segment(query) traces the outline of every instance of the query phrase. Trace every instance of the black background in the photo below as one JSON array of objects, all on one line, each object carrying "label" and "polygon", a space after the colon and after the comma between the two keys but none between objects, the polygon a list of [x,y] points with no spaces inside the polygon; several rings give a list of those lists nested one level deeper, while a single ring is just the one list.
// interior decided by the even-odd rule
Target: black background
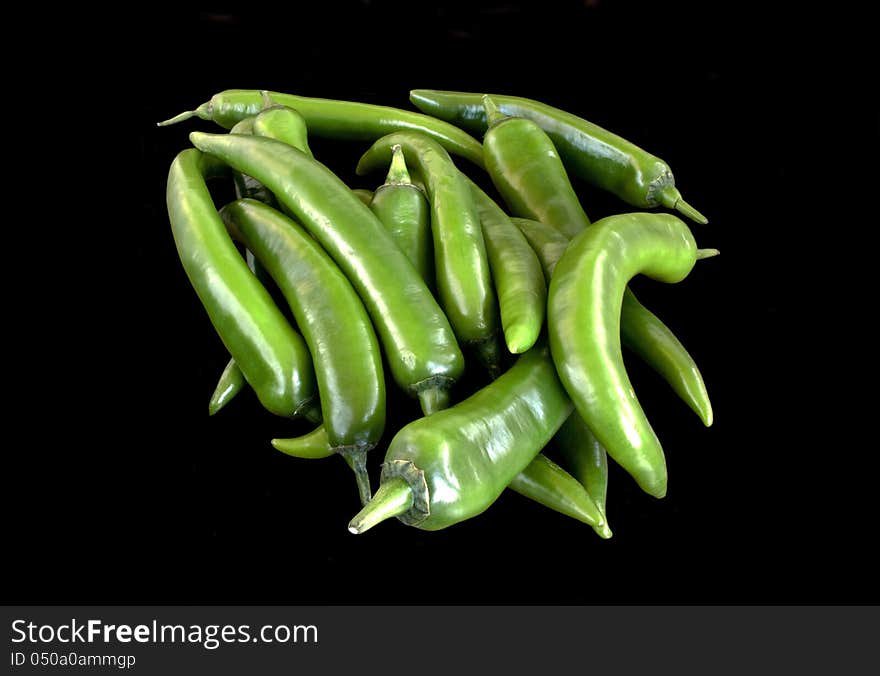
[{"label": "black background", "polygon": [[[858,258],[878,217],[866,206],[855,219],[842,217],[843,206],[872,202],[858,162],[877,147],[877,110],[862,103],[871,64],[859,17],[832,19],[819,10],[741,3],[590,2],[326,2],[308,7],[221,3],[194,11],[138,4],[116,14],[57,13],[18,22],[29,48],[9,77],[16,119],[7,134],[22,147],[17,215],[6,224],[15,243],[8,309],[16,345],[6,353],[15,383],[10,428],[22,432],[6,451],[8,600],[15,603],[318,603],[877,603],[871,493],[872,423],[869,381],[873,340]],[[646,367],[627,357],[635,389],[667,452],[670,494],[660,502],[640,493],[625,474],[612,467],[607,506],[614,538],[603,542],[589,529],[507,492],[483,516],[431,534],[392,521],[356,537],[345,526],[358,507],[350,472],[340,461],[296,461],[271,449],[268,439],[305,430],[262,411],[249,391],[209,420],[206,403],[227,357],[178,262],[163,201],[167,168],[193,129],[213,130],[211,123],[196,120],[160,130],[154,124],[230,88],[262,88],[409,108],[409,89],[428,88],[509,93],[536,98],[586,117],[667,160],[684,197],[711,220],[692,227],[699,245],[722,250],[675,287],[636,279],[638,296],[677,333],[702,367],[717,418],[709,430]],[[311,149],[353,187],[376,187],[382,177],[356,178],[353,168],[368,144],[314,139]],[[585,208],[593,220],[632,208],[579,182]],[[395,399],[390,433],[412,412],[411,404]],[[28,71],[33,54],[49,55],[46,69]],[[381,447],[371,465],[375,482]]]}]

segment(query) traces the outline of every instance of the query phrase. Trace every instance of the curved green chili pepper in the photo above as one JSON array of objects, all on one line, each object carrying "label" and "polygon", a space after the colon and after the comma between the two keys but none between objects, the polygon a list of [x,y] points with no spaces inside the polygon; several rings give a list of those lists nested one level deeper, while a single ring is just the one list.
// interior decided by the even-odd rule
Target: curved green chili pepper
[{"label": "curved green chili pepper", "polygon": [[524,470],[546,444],[572,411],[572,405],[561,384],[545,344],[540,343],[519,357],[513,367],[491,383],[455,406],[415,421],[402,428],[391,441],[382,468],[380,486],[373,498],[350,522],[349,531],[360,534],[385,519],[396,516],[405,523],[426,530],[438,530],[472,517],[486,510],[518,474]]},{"label": "curved green chili pepper", "polygon": [[[694,360],[674,334],[658,317],[642,306],[627,286],[624,296],[620,319],[621,339],[623,345],[638,356],[663,377],[673,390],[700,418],[706,427],[713,424],[713,409],[702,375]],[[541,261],[548,283],[556,264],[569,244],[569,240],[555,229],[541,223],[527,219],[511,218],[512,222],[522,231]]]},{"label": "curved green chili pepper", "polygon": [[244,199],[226,205],[220,212],[224,223],[266,267],[284,295],[311,352],[316,374],[324,427],[330,448],[335,452],[350,456],[354,462],[362,503],[369,499],[370,490],[366,467],[366,453],[376,445],[385,429],[385,387],[378,342],[363,304],[347,279],[320,246],[296,223],[279,212],[257,201]]},{"label": "curved green chili pepper", "polygon": [[512,354],[520,354],[531,348],[537,340],[544,323],[546,309],[547,287],[538,258],[526,239],[500,207],[478,186],[468,179],[480,220],[493,281],[498,299],[502,327],[508,349]]},{"label": "curved green chili pepper", "polygon": [[669,283],[681,281],[692,269],[697,259],[718,252],[698,251],[692,234],[685,224],[673,216],[662,214],[632,213],[604,218],[574,238],[557,264],[551,279],[548,300],[548,322],[551,350],[560,378],[581,416],[613,459],[634,477],[643,490],[658,498],[666,495],[667,473],[662,448],[637,399],[626,373],[621,356],[620,317],[627,282],[638,273]]},{"label": "curved green chili pepper", "polygon": [[430,205],[424,193],[412,183],[401,146],[396,144],[392,149],[392,157],[385,183],[377,188],[368,204],[415,267],[428,286],[432,288],[434,275],[433,256],[430,222]]},{"label": "curved green chili pepper", "polygon": [[178,154],[172,163],[168,174],[166,198],[168,213],[177,250],[184,269],[221,339],[265,408],[275,414],[288,417],[306,414],[317,407],[315,378],[308,349],[303,339],[291,327],[268,293],[248,268],[222,223],[205,182],[205,178],[226,169],[217,160],[195,149],[187,149]]},{"label": "curved green chili pepper", "polygon": [[[484,96],[482,100],[490,126],[484,138],[484,152],[488,174],[499,190],[518,215],[540,216],[539,222],[558,229],[568,240],[590,226],[590,221],[583,210],[549,136],[531,119],[504,117],[490,97]],[[627,288],[624,301],[622,323],[623,341],[649,363],[656,366],[677,393],[688,402],[708,427],[712,422],[712,410],[702,377],[691,357],[667,327],[637,301],[631,290]]]},{"label": "curved green chili pepper", "polygon": [[189,137],[195,146],[218,157],[232,168],[249,174],[267,186],[289,213],[312,234],[346,275],[360,296],[378,333],[395,382],[410,395],[418,397],[425,413],[444,407],[448,401],[448,390],[464,370],[464,359],[448,321],[418,273],[376,217],[335,174],[326,167],[295,148],[276,140],[254,136],[192,132]]},{"label": "curved green chili pepper", "polygon": [[431,208],[430,218],[434,247],[435,274],[439,300],[459,340],[473,346],[490,371],[497,368],[499,356],[497,330],[499,321],[498,308],[479,217],[467,179],[456,167],[446,150],[437,142],[424,134],[409,131],[393,133],[378,140],[362,155],[355,172],[362,175],[390,164],[394,145],[401,145],[408,165],[414,167],[424,181]]},{"label": "curved green chili pepper", "polygon": [[[567,168],[581,178],[596,186],[612,193],[629,204],[644,208],[664,207],[676,210],[698,223],[706,223],[707,219],[683,200],[674,182],[673,174],[666,163],[630,142],[580,117],[537,101],[521,97],[492,94],[492,98],[504,114],[532,119],[550,136]],[[472,93],[419,89],[410,91],[410,101],[423,112],[453,123],[475,134],[482,133],[488,127],[480,93]]]},{"label": "curved green chili pepper", "polygon": [[[604,539],[610,538],[612,533],[605,520],[604,512],[579,480],[542,454],[538,454],[526,468],[511,481],[508,488],[547,507],[591,526]],[[572,414],[569,419],[576,416]]]},{"label": "curved green chili pepper", "polygon": [[[300,112],[306,121],[310,133],[322,138],[373,141],[394,131],[407,130],[419,131],[433,138],[450,152],[467,159],[482,168],[482,150],[478,141],[457,127],[434,117],[411,111],[365,103],[306,97],[276,92],[267,92],[273,101],[293,108]],[[262,108],[263,94],[258,90],[227,90],[217,94],[193,111],[188,111],[159,123],[159,127],[169,125],[194,117],[214,121],[227,130],[242,119],[257,113]]]},{"label": "curved green chili pepper", "polygon": [[550,137],[533,121],[522,117],[509,117],[501,113],[493,100],[484,95],[483,103],[489,125],[483,140],[484,157],[487,172],[513,215],[536,220],[556,228],[570,239],[590,224],[570,181],[562,162]]}]

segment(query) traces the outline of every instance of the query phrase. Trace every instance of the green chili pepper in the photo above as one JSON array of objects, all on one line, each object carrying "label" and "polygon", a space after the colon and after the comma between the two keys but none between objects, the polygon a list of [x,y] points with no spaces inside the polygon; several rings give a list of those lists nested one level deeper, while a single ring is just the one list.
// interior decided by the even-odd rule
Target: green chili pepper
[{"label": "green chili pepper", "polygon": [[441,145],[431,138],[416,132],[398,132],[378,139],[361,158],[355,170],[359,176],[390,164],[393,146],[401,145],[408,166],[414,167],[424,181],[431,208],[430,218],[433,241],[436,284],[440,303],[459,340],[473,346],[490,371],[497,369],[500,356],[498,346],[498,309],[479,217],[468,182]]},{"label": "green chili pepper", "polygon": [[[255,134],[283,141],[311,155],[307,140],[307,132],[305,122],[299,113],[288,107],[273,104],[267,92],[262,92],[262,110],[257,114],[243,119],[233,126],[229,133]],[[233,359],[230,359],[220,378],[209,403],[209,415],[213,415],[223,407],[240,392],[245,383],[244,379]],[[241,172],[233,171],[237,199],[250,198],[258,200],[276,209],[280,208],[277,201],[270,191],[257,180]],[[267,289],[274,286],[274,282],[250,251],[246,251],[248,266]],[[313,415],[314,422],[318,422],[320,418]]]},{"label": "green chili pepper", "polygon": [[590,224],[570,181],[562,162],[550,137],[533,121],[522,117],[509,117],[501,113],[494,101],[488,95],[482,99],[489,125],[483,140],[484,158],[488,174],[514,216],[528,218],[553,226],[569,238],[573,237]]},{"label": "green chili pepper", "polygon": [[[713,409],[702,375],[694,360],[674,334],[662,321],[638,302],[628,286],[624,294],[620,323],[622,344],[638,356],[666,380],[673,390],[700,418],[707,427],[713,424]],[[548,284],[556,264],[569,244],[569,240],[555,229],[533,220],[512,218],[513,223],[518,226],[534,249],[543,267]]]},{"label": "green chili pepper", "polygon": [[528,242],[502,209],[478,186],[468,179],[474,198],[482,229],[491,272],[499,303],[501,322],[508,350],[514,354],[520,354],[531,348],[537,340],[544,323],[546,308],[547,289],[540,262]]},{"label": "green chili pepper", "polygon": [[380,486],[373,498],[350,522],[349,531],[360,534],[385,519],[396,516],[405,523],[426,530],[438,530],[472,517],[486,510],[518,474],[529,465],[572,411],[572,405],[561,384],[545,344],[541,343],[520,356],[512,368],[465,400],[450,408],[412,422],[402,428],[391,441],[382,468]]},{"label": "green chili pepper", "polygon": [[463,371],[464,360],[448,321],[416,270],[369,208],[361,202],[341,180],[326,167],[295,148],[276,140],[254,136],[192,132],[189,137],[195,146],[218,157],[232,168],[249,174],[267,186],[290,214],[312,234],[346,275],[359,294],[377,330],[394,379],[403,390],[418,398],[425,413],[445,407],[448,401],[448,390]]},{"label": "green chili pepper", "polygon": [[[427,115],[395,108],[364,103],[306,97],[276,92],[267,92],[273,101],[293,108],[300,112],[306,121],[310,133],[322,138],[373,141],[387,134],[404,129],[419,131],[433,138],[450,152],[467,159],[482,168],[483,164],[482,151],[479,142],[456,126]],[[226,90],[215,95],[195,110],[182,113],[158,125],[165,126],[194,117],[214,121],[227,130],[240,120],[256,113],[261,109],[263,98],[260,90]]]},{"label": "green chili pepper", "polygon": [[[604,512],[590,494],[584,485],[558,465],[539,453],[526,468],[511,481],[508,488],[552,509],[589,525],[602,537],[607,539],[613,534],[605,521]],[[569,418],[576,417],[573,413]]]},{"label": "green chili pepper", "polygon": [[[698,223],[706,223],[707,219],[683,200],[674,182],[673,174],[665,162],[628,141],[584,119],[562,110],[528,98],[491,94],[503,114],[532,119],[550,136],[565,165],[571,172],[590,183],[612,193],[632,206],[647,208],[662,206],[676,210]],[[419,89],[410,91],[410,100],[418,108],[428,114],[453,123],[475,134],[484,132],[488,125],[482,101],[483,94]]]},{"label": "green chili pepper", "polygon": [[425,194],[412,183],[401,145],[395,145],[392,149],[392,156],[388,173],[385,182],[373,194],[369,206],[389,232],[394,240],[412,262],[423,279],[429,287],[433,286],[434,269],[430,222],[430,205]]},{"label": "green chili pepper", "polygon": [[311,352],[316,373],[324,426],[330,448],[337,453],[350,456],[353,460],[362,502],[369,500],[370,489],[366,466],[366,453],[376,445],[384,430],[385,418],[385,387],[378,342],[363,304],[347,279],[320,246],[296,223],[279,212],[257,201],[245,199],[227,205],[219,212],[225,224],[265,266],[283,293]]},{"label": "green chili pepper", "polygon": [[207,177],[226,171],[219,161],[194,149],[187,149],[178,154],[171,164],[167,184],[167,208],[177,250],[185,271],[221,339],[266,409],[280,416],[307,416],[317,409],[315,377],[308,349],[302,337],[292,329],[265,289],[248,268],[222,223],[205,182]]},{"label": "green chili pepper", "polygon": [[681,281],[691,270],[697,259],[718,253],[713,250],[698,250],[690,230],[677,218],[664,214],[631,213],[604,218],[574,238],[557,264],[551,279],[548,298],[548,322],[551,350],[560,378],[581,416],[611,457],[634,477],[643,490],[658,498],[666,495],[667,471],[662,448],[637,399],[626,373],[621,356],[620,319],[627,282],[638,273],[669,283]]}]

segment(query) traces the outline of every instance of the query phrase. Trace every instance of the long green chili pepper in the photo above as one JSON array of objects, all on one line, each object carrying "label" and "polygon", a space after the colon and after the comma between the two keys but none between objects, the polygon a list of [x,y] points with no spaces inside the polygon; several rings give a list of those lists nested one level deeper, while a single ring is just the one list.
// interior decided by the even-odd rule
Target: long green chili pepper
[{"label": "long green chili pepper", "polygon": [[[666,163],[630,142],[584,119],[562,110],[528,98],[491,94],[492,98],[504,114],[531,119],[548,133],[566,166],[571,172],[588,182],[612,193],[632,206],[643,208],[665,207],[676,210],[698,223],[706,223],[707,219],[683,200],[675,184],[673,174]],[[488,126],[482,100],[484,94],[422,89],[410,91],[410,100],[421,111],[459,126],[475,134],[483,133]]]},{"label": "long green chili pepper", "polygon": [[341,180],[326,167],[295,148],[276,140],[254,136],[192,132],[189,139],[197,147],[216,156],[234,169],[250,174],[269,188],[286,210],[314,236],[349,279],[361,298],[378,333],[395,382],[410,395],[418,397],[425,413],[445,407],[448,401],[448,390],[464,370],[464,359],[448,321],[415,268],[376,217]]},{"label": "long green chili pepper", "polygon": [[385,388],[379,345],[363,303],[338,267],[315,241],[296,223],[279,212],[255,200],[243,199],[227,205],[219,212],[228,228],[252,251],[270,273],[284,295],[313,357],[323,418],[329,446],[335,452],[352,457],[362,502],[369,500],[370,489],[366,466],[366,453],[376,445],[384,430],[385,418]]},{"label": "long green chili pepper", "polygon": [[426,530],[438,530],[472,517],[486,510],[518,474],[530,464],[572,411],[572,405],[561,384],[545,344],[540,343],[518,358],[515,364],[498,378],[455,406],[409,423],[396,434],[389,445],[382,468],[380,486],[373,498],[350,522],[349,531],[361,534],[381,521],[396,516],[406,524]]},{"label": "long green chili pepper", "polygon": [[675,283],[687,276],[697,259],[718,253],[713,250],[698,250],[689,228],[678,219],[666,214],[631,213],[607,217],[588,228],[572,240],[553,272],[548,295],[548,322],[551,351],[559,376],[582,418],[613,459],[632,475],[643,490],[658,498],[665,496],[667,488],[667,470],[662,448],[633,391],[621,358],[620,317],[627,282],[639,272],[660,281]]},{"label": "long green chili pepper", "polygon": [[[262,110],[257,114],[243,119],[233,126],[229,133],[254,134],[283,141],[311,155],[307,140],[307,130],[304,120],[298,112],[288,107],[273,104],[267,92],[262,92]],[[209,415],[213,415],[238,394],[245,384],[243,377],[233,359],[230,359],[220,378],[209,403]],[[274,196],[262,183],[241,172],[233,171],[237,199],[250,198],[258,200],[276,209],[280,208]],[[268,288],[275,283],[249,250],[247,253],[247,264],[263,285]]]},{"label": "long green chili pepper", "polygon": [[[602,537],[606,539],[611,537],[612,533],[605,520],[604,509],[600,507],[586,488],[579,480],[542,454],[538,454],[532,462],[510,482],[508,488],[552,509],[589,525]],[[573,413],[569,418],[575,417]]]},{"label": "long green chili pepper", "polygon": [[546,311],[547,287],[538,258],[526,239],[501,208],[478,186],[468,179],[474,198],[481,224],[493,281],[498,299],[502,327],[508,349],[512,354],[520,354],[531,348],[537,340],[544,323]]},{"label": "long green chili pepper", "polygon": [[221,339],[265,408],[279,416],[311,416],[318,410],[315,377],[308,349],[302,337],[293,330],[268,293],[247,266],[224,227],[205,182],[206,178],[226,170],[218,160],[195,149],[187,149],[177,154],[169,170],[166,195],[167,209],[177,250],[185,271]]},{"label": "long green chili pepper", "polygon": [[459,340],[473,346],[490,371],[497,370],[500,356],[498,346],[498,308],[479,217],[467,179],[457,168],[444,148],[437,141],[420,133],[408,131],[394,133],[379,139],[362,156],[355,171],[360,176],[390,164],[394,146],[401,145],[408,166],[413,166],[424,181],[431,208],[430,220],[433,240],[436,285],[440,302]]},{"label": "long green chili pepper", "polygon": [[[674,334],[660,319],[639,303],[628,287],[624,294],[620,320],[621,340],[624,346],[639,357],[661,376],[679,397],[696,413],[707,427],[713,424],[713,409],[702,375],[694,360]],[[527,219],[511,218],[512,222],[521,230],[534,249],[543,266],[548,283],[556,264],[569,244],[569,240],[555,229],[541,223]]]},{"label": "long green chili pepper", "polygon": [[490,97],[484,95],[483,102],[488,122],[488,128],[483,139],[484,157],[487,173],[513,215],[536,220],[556,228],[570,239],[590,224],[571,183],[562,162],[550,137],[531,119],[505,116]]},{"label": "long green chili pepper", "polygon": [[395,145],[392,149],[392,157],[389,170],[384,183],[376,189],[368,203],[371,209],[388,230],[394,240],[407,256],[428,286],[433,288],[434,268],[430,221],[430,204],[424,192],[412,183],[401,145]]},{"label": "long green chili pepper", "polygon": [[[306,97],[276,92],[267,92],[274,102],[296,109],[305,119],[310,133],[323,138],[365,141],[373,141],[392,132],[403,130],[419,131],[433,138],[450,152],[466,159],[483,168],[482,151],[479,142],[459,128],[434,117],[411,111],[365,103]],[[263,93],[259,90],[227,90],[217,94],[194,110],[182,113],[158,124],[163,127],[194,117],[213,121],[227,129],[242,119],[258,113],[263,103]]]}]

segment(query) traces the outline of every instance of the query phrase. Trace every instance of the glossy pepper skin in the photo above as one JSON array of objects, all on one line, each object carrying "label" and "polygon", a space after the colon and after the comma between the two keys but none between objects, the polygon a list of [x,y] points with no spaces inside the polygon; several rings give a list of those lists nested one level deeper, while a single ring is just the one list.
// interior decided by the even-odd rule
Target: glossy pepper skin
[{"label": "glossy pepper skin", "polygon": [[443,408],[448,400],[448,390],[463,372],[464,359],[448,321],[415,268],[367,206],[331,171],[302,152],[277,140],[254,136],[192,132],[189,137],[195,146],[218,157],[232,168],[249,174],[268,187],[291,216],[312,234],[348,278],[366,307],[382,344],[394,381],[406,392],[418,398],[425,412]]},{"label": "glossy pepper skin", "polygon": [[388,230],[394,240],[407,256],[428,286],[432,288],[434,277],[433,248],[430,223],[430,204],[424,192],[412,183],[402,148],[398,144],[392,148],[392,158],[385,182],[374,191],[368,203],[371,209]]},{"label": "glossy pepper skin", "polygon": [[482,98],[489,125],[483,139],[484,157],[488,174],[514,216],[532,219],[553,226],[570,239],[590,224],[570,181],[562,162],[550,137],[532,120],[504,115],[489,96]]},{"label": "glossy pepper skin", "polygon": [[474,346],[490,371],[498,365],[497,333],[499,326],[498,308],[479,216],[468,181],[455,165],[449,155],[439,143],[424,134],[413,132],[399,132],[380,138],[360,158],[356,171],[360,176],[390,164],[394,147],[398,145],[402,148],[407,165],[414,167],[424,182],[431,208],[430,220],[433,242],[435,276],[439,301],[460,341]]},{"label": "glossy pepper skin", "polygon": [[[266,92],[273,102],[293,108],[303,116],[311,134],[321,138],[363,141],[372,141],[399,130],[414,130],[432,137],[450,152],[467,159],[482,168],[482,152],[479,142],[458,127],[428,115],[396,108],[365,103],[307,97],[277,92]],[[264,95],[261,90],[226,90],[217,94],[196,109],[159,123],[160,127],[195,117],[213,121],[228,130],[241,120],[257,113],[263,107]]]},{"label": "glossy pepper skin", "polygon": [[561,384],[545,344],[540,343],[519,357],[512,367],[491,383],[455,406],[409,423],[396,434],[389,445],[382,468],[380,489],[349,525],[350,532],[360,533],[382,520],[396,516],[406,524],[426,530],[438,530],[478,515],[490,506],[513,479],[529,465],[572,411],[572,405]]},{"label": "glossy pepper skin", "polygon": [[468,179],[473,195],[482,228],[493,281],[498,299],[502,328],[509,353],[520,354],[531,348],[538,339],[545,320],[547,289],[540,262],[526,239],[501,208],[478,186]]},{"label": "glossy pepper skin", "polygon": [[305,414],[317,407],[315,377],[307,345],[301,336],[293,330],[268,293],[248,268],[229,235],[214,205],[205,181],[206,177],[225,170],[217,160],[195,149],[187,149],[178,154],[172,162],[168,175],[166,195],[167,209],[177,250],[184,269],[221,339],[265,408],[280,416],[291,417]]},{"label": "glossy pepper skin", "polygon": [[[623,345],[638,356],[662,377],[673,390],[700,418],[707,427],[713,424],[713,410],[706,386],[700,371],[694,360],[672,331],[656,316],[640,304],[628,287],[624,294],[620,320],[621,340]],[[512,222],[522,231],[541,261],[548,283],[559,259],[569,244],[569,240],[556,230],[542,223],[527,219],[511,218]]]},{"label": "glossy pepper skin", "polygon": [[632,476],[644,491],[657,498],[665,496],[667,489],[667,468],[662,448],[637,399],[623,365],[620,337],[620,317],[627,281],[641,273],[659,281],[675,283],[685,278],[697,260],[698,250],[690,230],[677,218],[664,214],[632,213],[606,217],[574,238],[557,264],[550,282],[548,305],[548,325],[551,351],[560,377],[579,414],[612,458]]},{"label": "glossy pepper skin", "polygon": [[369,500],[369,483],[366,472],[366,453],[376,445],[385,428],[385,385],[379,344],[368,315],[360,299],[345,276],[315,240],[296,223],[276,210],[255,200],[243,199],[224,206],[220,213],[224,222],[267,269],[286,299],[311,353],[317,380],[323,423],[331,451],[352,457],[358,477],[362,501]]},{"label": "glossy pepper skin", "polygon": [[[528,98],[494,94],[490,94],[504,114],[533,120],[550,136],[567,169],[584,180],[615,195],[630,205],[642,208],[664,207],[677,210],[687,217],[699,223],[706,223],[707,219],[684,201],[675,185],[673,174],[665,162],[630,142],[584,119],[562,110]],[[421,111],[459,126],[476,134],[484,132],[487,127],[487,120],[482,101],[484,94],[478,93],[418,89],[410,91],[410,100]]]},{"label": "glossy pepper skin", "polygon": [[[242,119],[231,128],[230,133],[247,134],[255,134],[283,141],[311,155],[307,140],[307,129],[304,121],[297,111],[285,106],[280,106],[272,103],[266,92],[262,92],[262,110],[256,115]],[[243,376],[232,358],[222,373],[209,404],[209,415],[214,415],[239,393],[245,384]],[[233,176],[237,198],[253,198],[279,210],[280,206],[272,193],[257,180],[240,172],[234,171]],[[267,289],[274,288],[274,282],[251,252],[247,250],[246,257],[248,266]],[[317,409],[310,418],[317,423],[320,419]]]}]

